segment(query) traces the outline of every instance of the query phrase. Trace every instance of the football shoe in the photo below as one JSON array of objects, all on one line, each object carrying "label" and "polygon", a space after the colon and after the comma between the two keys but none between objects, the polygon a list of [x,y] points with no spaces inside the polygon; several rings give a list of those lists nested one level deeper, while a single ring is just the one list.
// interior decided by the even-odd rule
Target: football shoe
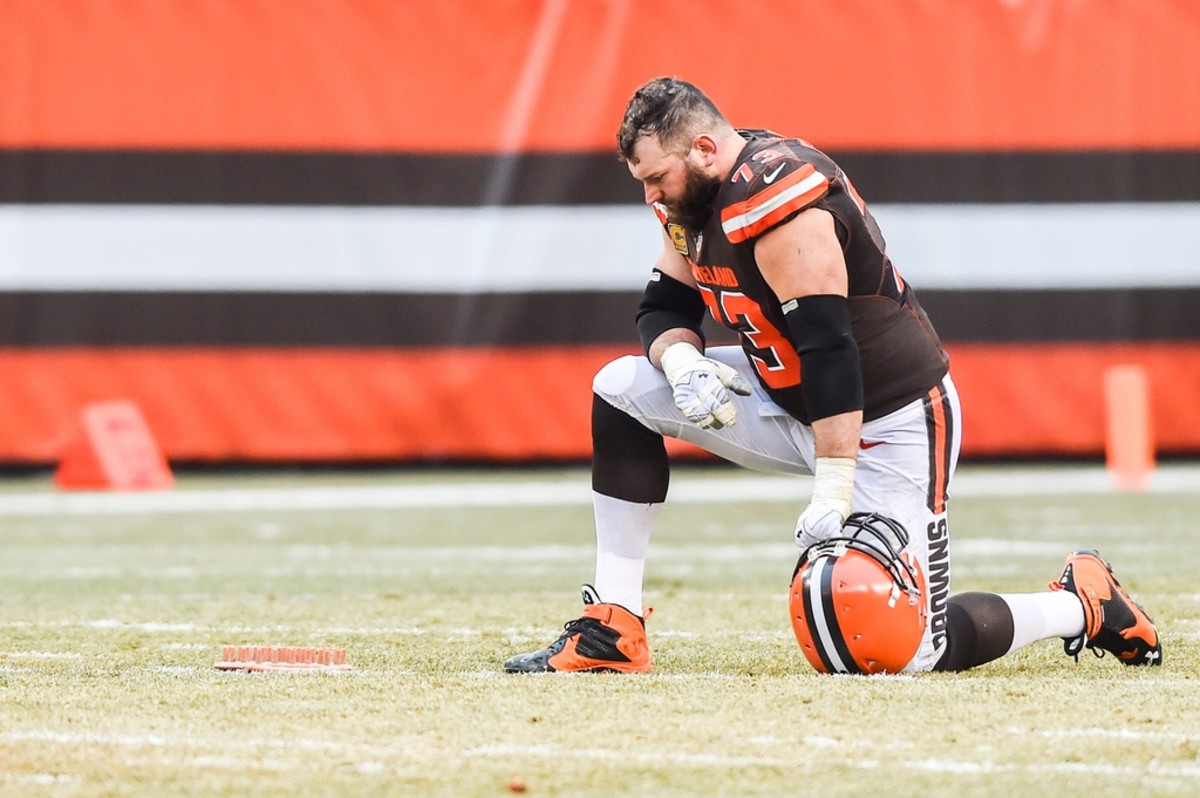
[{"label": "football shoe", "polygon": [[[585,584],[581,591],[585,607],[582,617],[565,623],[562,635],[547,647],[511,658],[503,665],[506,673],[580,672],[650,672],[653,668],[643,619],[620,605],[601,602],[594,588]],[[646,608],[644,617],[648,617],[653,610]]]},{"label": "football shoe", "polygon": [[1121,586],[1113,574],[1110,564],[1101,558],[1096,550],[1080,550],[1068,555],[1061,578],[1049,585],[1052,590],[1066,590],[1076,595],[1082,602],[1086,627],[1081,635],[1064,639],[1064,651],[1077,659],[1084,646],[1098,657],[1103,657],[1105,652],[1111,653],[1128,666],[1162,665],[1162,653],[1159,636],[1152,620]]}]

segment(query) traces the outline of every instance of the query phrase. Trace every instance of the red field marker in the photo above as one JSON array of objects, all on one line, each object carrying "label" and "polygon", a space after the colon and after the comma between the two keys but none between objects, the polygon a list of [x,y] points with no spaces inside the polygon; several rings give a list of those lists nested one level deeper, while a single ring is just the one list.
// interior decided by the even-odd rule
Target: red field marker
[{"label": "red field marker", "polygon": [[1106,453],[1107,467],[1114,485],[1121,490],[1142,490],[1147,487],[1155,467],[1155,455],[1150,412],[1148,379],[1145,368],[1135,365],[1112,366],[1105,372],[1104,381],[1106,420]]},{"label": "red field marker", "polygon": [[82,409],[78,425],[62,456],[55,474],[55,485],[64,490],[159,490],[173,487],[174,478],[137,405],[129,401],[112,401],[89,404]]},{"label": "red field marker", "polygon": [[346,663],[346,649],[335,648],[249,646],[223,646],[222,660],[214,664],[218,670],[236,670],[252,672],[343,672],[352,670],[352,666]]}]

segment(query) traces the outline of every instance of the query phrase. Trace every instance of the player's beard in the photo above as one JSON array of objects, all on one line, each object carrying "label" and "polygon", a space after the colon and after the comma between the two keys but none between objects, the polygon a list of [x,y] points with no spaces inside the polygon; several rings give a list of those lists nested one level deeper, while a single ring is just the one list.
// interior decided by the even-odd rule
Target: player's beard
[{"label": "player's beard", "polygon": [[691,233],[699,233],[707,223],[712,214],[714,202],[722,182],[716,178],[709,177],[689,162],[685,162],[686,175],[683,194],[678,201],[667,206],[669,219],[681,225]]}]

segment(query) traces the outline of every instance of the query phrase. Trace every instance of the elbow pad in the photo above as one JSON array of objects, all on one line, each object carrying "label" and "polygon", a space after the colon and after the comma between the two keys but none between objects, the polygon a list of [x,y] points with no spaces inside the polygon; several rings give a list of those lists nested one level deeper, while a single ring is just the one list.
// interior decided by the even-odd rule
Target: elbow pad
[{"label": "elbow pad", "polygon": [[787,301],[782,307],[787,327],[800,358],[802,395],[811,420],[816,420],[864,408],[862,371],[857,344],[853,336],[847,298],[839,295],[811,295]]},{"label": "elbow pad", "polygon": [[705,340],[701,327],[706,307],[699,291],[675,279],[655,267],[645,290],[637,312],[636,323],[644,353],[648,355],[651,344],[663,333],[671,329],[684,328],[692,331],[700,337],[701,341]]}]

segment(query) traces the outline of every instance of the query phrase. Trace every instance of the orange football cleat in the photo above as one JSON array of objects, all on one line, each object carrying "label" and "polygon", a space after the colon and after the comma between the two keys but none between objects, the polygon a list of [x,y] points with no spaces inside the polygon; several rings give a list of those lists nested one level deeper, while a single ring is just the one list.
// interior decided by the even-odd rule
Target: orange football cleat
[{"label": "orange football cleat", "polygon": [[[582,592],[585,606],[583,616],[564,625],[564,631],[554,643],[539,650],[511,658],[503,665],[507,673],[580,672],[650,672],[653,668],[643,619],[620,605],[601,602],[593,586],[583,585]],[[645,618],[653,611],[646,608]]]},{"label": "orange football cleat", "polygon": [[1152,620],[1118,583],[1109,565],[1095,550],[1081,550],[1068,555],[1062,577],[1049,585],[1052,590],[1067,590],[1078,596],[1083,604],[1085,627],[1083,635],[1063,640],[1066,654],[1076,657],[1085,646],[1102,658],[1104,650],[1109,652],[1129,666],[1162,665],[1162,651],[1157,631]]}]

